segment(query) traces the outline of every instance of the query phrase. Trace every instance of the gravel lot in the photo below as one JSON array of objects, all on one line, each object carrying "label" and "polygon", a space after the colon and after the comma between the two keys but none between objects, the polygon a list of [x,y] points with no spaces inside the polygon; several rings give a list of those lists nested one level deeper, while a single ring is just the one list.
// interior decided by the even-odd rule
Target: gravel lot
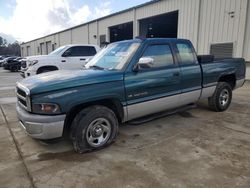
[{"label": "gravel lot", "polygon": [[31,138],[22,130],[17,121],[15,110],[15,82],[21,79],[18,73],[11,73],[1,69],[0,69],[0,182],[1,187],[117,187],[215,187],[250,187],[250,82],[246,82],[243,88],[234,91],[232,104],[228,111],[220,113],[213,112],[208,109],[205,100],[199,104],[198,108],[136,126],[127,124],[120,127],[119,135],[115,143],[109,147],[100,151],[81,155],[74,153],[69,140],[59,140],[48,144]]}]

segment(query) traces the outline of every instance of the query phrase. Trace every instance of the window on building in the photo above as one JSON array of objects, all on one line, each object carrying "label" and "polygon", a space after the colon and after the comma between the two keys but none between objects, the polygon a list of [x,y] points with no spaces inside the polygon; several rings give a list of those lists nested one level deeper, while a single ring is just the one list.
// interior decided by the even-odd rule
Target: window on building
[{"label": "window on building", "polygon": [[52,50],[52,46],[51,41],[47,41],[46,44],[46,54],[49,54]]},{"label": "window on building", "polygon": [[177,47],[181,62],[184,64],[192,64],[196,62],[195,57],[193,53],[192,49],[190,45],[186,43],[177,43],[176,45]]},{"label": "window on building", "polygon": [[166,66],[175,64],[174,63],[173,56],[169,45],[165,44],[161,44],[163,45],[152,45],[148,47],[147,48],[144,52],[142,56],[143,57],[148,57],[153,59],[153,63],[152,68],[157,68]]}]

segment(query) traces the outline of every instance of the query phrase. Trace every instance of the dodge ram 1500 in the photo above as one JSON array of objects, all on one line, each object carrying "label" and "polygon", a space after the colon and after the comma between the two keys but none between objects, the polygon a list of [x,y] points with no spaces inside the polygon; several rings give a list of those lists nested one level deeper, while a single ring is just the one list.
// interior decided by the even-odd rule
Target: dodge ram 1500
[{"label": "dodge ram 1500", "polygon": [[135,39],[110,44],[92,59],[83,70],[71,71],[67,70],[46,73],[25,79],[17,83],[17,112],[21,125],[31,137],[39,139],[50,139],[67,135],[71,138],[75,151],[81,153],[109,145],[117,137],[119,123],[126,122],[137,118],[167,110],[179,108],[187,105],[196,103],[202,99],[208,99],[208,103],[211,109],[218,112],[224,111],[229,107],[232,97],[232,90],[240,87],[244,84],[246,68],[244,59],[240,58],[218,59],[209,58],[205,56],[197,56],[192,44],[189,40],[181,39],[170,39],[157,38],[153,39]]}]

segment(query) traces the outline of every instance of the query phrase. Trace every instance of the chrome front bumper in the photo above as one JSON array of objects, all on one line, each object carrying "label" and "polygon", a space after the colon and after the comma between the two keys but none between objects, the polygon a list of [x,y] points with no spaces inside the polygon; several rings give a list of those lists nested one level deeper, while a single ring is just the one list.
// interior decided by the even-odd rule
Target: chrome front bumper
[{"label": "chrome front bumper", "polygon": [[63,133],[64,122],[66,115],[58,115],[54,116],[42,115],[32,114],[24,110],[24,109],[17,105],[16,108],[19,121],[22,127],[26,130],[27,134],[34,138],[41,139],[45,139],[43,140],[61,137]]}]

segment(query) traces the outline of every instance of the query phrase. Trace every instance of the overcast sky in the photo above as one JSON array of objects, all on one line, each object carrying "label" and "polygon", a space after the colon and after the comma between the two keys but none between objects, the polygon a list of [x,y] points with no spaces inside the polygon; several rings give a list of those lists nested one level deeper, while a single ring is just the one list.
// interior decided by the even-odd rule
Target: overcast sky
[{"label": "overcast sky", "polygon": [[0,33],[4,33],[12,36],[19,41],[23,42],[37,38],[58,31],[104,16],[137,5],[138,5],[146,2],[150,0],[0,0]]}]

